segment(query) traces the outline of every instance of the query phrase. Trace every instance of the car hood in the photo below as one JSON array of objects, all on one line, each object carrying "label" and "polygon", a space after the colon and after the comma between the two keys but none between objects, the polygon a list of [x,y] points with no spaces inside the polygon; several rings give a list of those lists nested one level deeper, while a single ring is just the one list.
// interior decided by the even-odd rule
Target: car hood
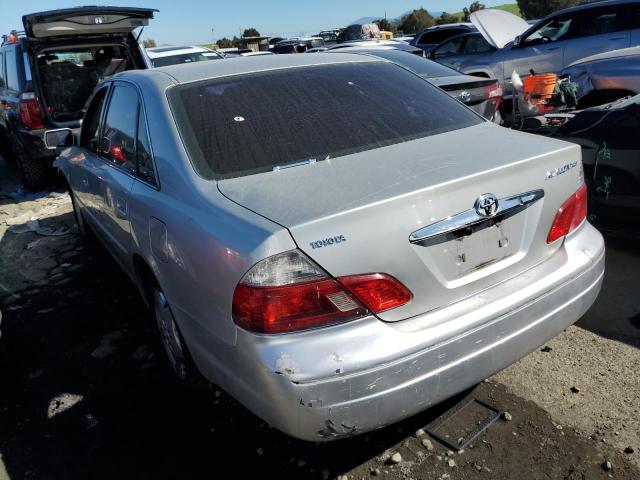
[{"label": "car hood", "polygon": [[506,11],[494,9],[483,9],[472,13],[470,17],[471,21],[487,41],[493,46],[497,48],[502,48],[515,39],[516,36],[520,35],[531,27],[525,20]]},{"label": "car hood", "polygon": [[616,58],[620,58],[629,56],[640,55],[640,46],[635,46],[633,47],[615,50],[597,54],[580,59],[568,65],[567,68],[586,63],[594,61],[604,60],[608,60]]}]

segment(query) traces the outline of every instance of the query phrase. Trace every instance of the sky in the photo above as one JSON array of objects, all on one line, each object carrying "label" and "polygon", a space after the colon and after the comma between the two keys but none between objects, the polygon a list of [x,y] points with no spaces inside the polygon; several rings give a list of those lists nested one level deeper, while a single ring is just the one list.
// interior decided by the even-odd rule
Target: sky
[{"label": "sky", "polygon": [[[455,12],[470,4],[470,0],[328,0],[314,2],[275,0],[240,0],[237,4],[233,1],[163,0],[110,0],[106,2],[73,0],[30,0],[26,1],[0,0],[0,33],[7,33],[13,29],[22,29],[22,14],[71,7],[83,4],[101,4],[153,8],[160,10],[142,34],[142,39],[153,38],[159,44],[194,44],[211,43],[222,36],[233,37],[246,28],[254,27],[264,36],[296,36],[316,34],[322,29],[343,26],[363,17],[382,17],[386,14],[388,18],[392,19],[421,6],[432,12],[448,11]],[[509,3],[504,0],[484,0],[486,7]]]}]

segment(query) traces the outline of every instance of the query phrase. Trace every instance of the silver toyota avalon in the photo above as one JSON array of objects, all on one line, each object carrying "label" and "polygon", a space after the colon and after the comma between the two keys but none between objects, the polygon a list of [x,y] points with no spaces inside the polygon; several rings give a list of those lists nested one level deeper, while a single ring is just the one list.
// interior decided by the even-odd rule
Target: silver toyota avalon
[{"label": "silver toyota avalon", "polygon": [[586,197],[579,146],[507,130],[488,122],[418,76],[387,61],[358,55],[320,53],[235,59],[122,73],[101,84],[94,93],[77,139],[68,129],[45,134],[50,148],[65,148],[56,164],[68,180],[80,232],[94,233],[133,280],[155,315],[170,363],[183,383],[205,376],[277,429],[302,439],[317,441],[337,439],[382,427],[421,411],[469,387],[520,359],[579,319],[597,298],[604,271],[604,239],[586,220]]}]

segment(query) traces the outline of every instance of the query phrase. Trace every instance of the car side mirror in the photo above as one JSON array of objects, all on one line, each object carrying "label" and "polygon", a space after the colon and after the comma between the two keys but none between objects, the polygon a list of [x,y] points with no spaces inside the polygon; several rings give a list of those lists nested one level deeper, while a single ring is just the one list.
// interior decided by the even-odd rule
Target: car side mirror
[{"label": "car side mirror", "polygon": [[522,37],[523,36],[520,35],[516,36],[513,42],[513,48],[515,48],[519,47],[520,43],[521,43]]},{"label": "car side mirror", "polygon": [[44,132],[44,141],[46,148],[51,149],[64,148],[73,146],[75,143],[75,138],[72,130],[68,128],[64,128],[60,129],[48,130]]}]

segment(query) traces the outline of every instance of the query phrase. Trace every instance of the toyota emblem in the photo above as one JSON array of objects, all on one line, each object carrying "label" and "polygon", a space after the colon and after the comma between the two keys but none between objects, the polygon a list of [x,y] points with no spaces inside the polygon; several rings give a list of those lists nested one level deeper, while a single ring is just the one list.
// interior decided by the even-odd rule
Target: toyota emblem
[{"label": "toyota emblem", "polygon": [[498,200],[495,194],[487,193],[482,195],[476,200],[475,205],[475,209],[478,215],[482,217],[492,217],[497,214],[498,208]]}]

